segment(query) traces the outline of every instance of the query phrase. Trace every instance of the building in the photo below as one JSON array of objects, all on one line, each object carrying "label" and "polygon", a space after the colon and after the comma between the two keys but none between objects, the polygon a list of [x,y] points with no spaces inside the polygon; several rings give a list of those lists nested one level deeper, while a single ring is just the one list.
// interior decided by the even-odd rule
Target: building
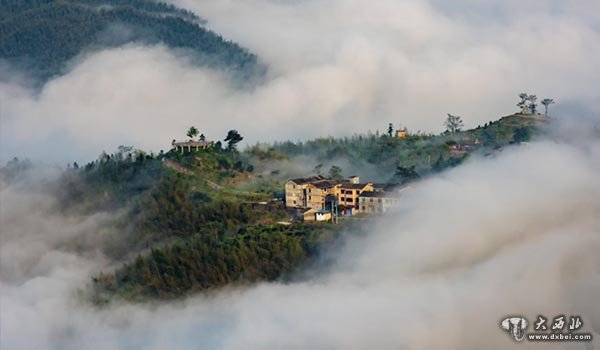
[{"label": "building", "polygon": [[198,141],[191,140],[185,141],[180,141],[172,140],[172,148],[183,153],[183,151],[187,149],[188,152],[193,151],[191,150],[197,151],[200,149],[204,149],[209,148],[213,146],[213,142],[205,140],[202,136]]},{"label": "building", "polygon": [[321,210],[325,208],[325,201],[326,197],[332,195],[338,197],[340,192],[341,184],[327,180],[323,181],[319,181],[308,184],[305,193],[305,207],[314,209]]},{"label": "building", "polygon": [[400,129],[396,130],[396,138],[398,139],[402,139],[407,137],[408,136],[408,132],[406,128],[402,128],[404,129]]},{"label": "building", "polygon": [[[308,204],[307,201],[309,197],[308,194],[308,189],[309,185],[323,181],[327,181],[327,179],[319,175],[318,176],[314,176],[303,178],[289,179],[291,180],[286,181],[285,188],[285,206],[289,208],[308,208]],[[321,208],[315,208],[319,210],[323,208]]]},{"label": "building", "polygon": [[401,192],[402,192],[410,187],[405,187],[400,189],[396,189],[392,191],[386,191],[388,192],[380,191],[366,192],[362,193],[359,197],[359,211],[362,213],[384,213],[390,209],[397,206],[399,204]]},{"label": "building", "polygon": [[460,143],[452,143],[448,145],[448,150],[450,154],[457,155],[463,155],[480,147],[481,144],[478,138],[473,139],[468,136],[463,136],[460,141]]},{"label": "building", "polygon": [[310,209],[306,210],[302,215],[303,217],[303,221],[307,222],[322,221],[327,221],[332,220],[332,214],[330,211],[322,210],[318,210],[310,208]]},{"label": "building", "polygon": [[315,212],[315,220],[318,221],[328,221],[332,219],[332,215],[331,212],[322,210]]},{"label": "building", "polygon": [[285,204],[287,208],[309,209],[303,213],[303,221],[314,221],[324,217],[321,211],[329,213],[338,211],[338,205],[342,208],[343,216],[349,216],[357,212],[370,213],[380,213],[397,204],[399,193],[395,185],[388,184],[360,183],[359,176],[352,176],[345,180],[333,181],[320,176],[291,179],[285,183]]},{"label": "building", "polygon": [[448,146],[448,150],[450,154],[455,155],[463,155],[467,153],[468,152],[467,148],[457,143],[449,145]]},{"label": "building", "polygon": [[338,196],[339,204],[344,206],[348,208],[359,208],[359,196],[364,192],[371,192],[375,190],[373,183],[363,183],[341,182]]},{"label": "building", "polygon": [[311,209],[306,210],[302,215],[303,221],[307,222],[310,221],[314,221],[316,220],[316,216],[317,210],[311,208]]}]

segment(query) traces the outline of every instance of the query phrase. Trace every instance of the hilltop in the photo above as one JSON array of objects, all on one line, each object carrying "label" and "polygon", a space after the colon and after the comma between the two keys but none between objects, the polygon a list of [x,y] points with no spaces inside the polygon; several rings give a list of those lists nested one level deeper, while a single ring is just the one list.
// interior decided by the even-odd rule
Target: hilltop
[{"label": "hilltop", "polygon": [[[460,164],[471,156],[489,156],[507,146],[529,140],[544,131],[550,120],[544,117],[518,113],[466,130],[458,130],[452,133],[429,134],[405,132],[398,137],[392,133],[378,133],[356,134],[350,137],[335,138],[329,137],[300,142],[285,141],[272,144],[257,144],[249,148],[246,152],[257,169],[270,169],[276,173],[280,171],[289,177],[310,175],[310,172],[326,171],[331,165],[339,165],[346,176],[355,175],[381,182],[392,181],[402,181],[397,176],[403,169],[412,168],[422,176],[426,176]],[[286,171],[291,161],[296,160],[304,164],[304,173]]]},{"label": "hilltop", "polygon": [[70,60],[82,53],[109,47],[114,47],[133,42],[148,44],[164,43],[170,47],[189,50],[197,56],[196,62],[232,72],[235,76],[245,78],[260,74],[264,69],[258,62],[257,57],[246,49],[205,28],[203,20],[190,12],[158,1],[144,0],[3,0],[0,5],[0,56],[16,67],[24,70],[31,75],[44,81],[62,73]]}]

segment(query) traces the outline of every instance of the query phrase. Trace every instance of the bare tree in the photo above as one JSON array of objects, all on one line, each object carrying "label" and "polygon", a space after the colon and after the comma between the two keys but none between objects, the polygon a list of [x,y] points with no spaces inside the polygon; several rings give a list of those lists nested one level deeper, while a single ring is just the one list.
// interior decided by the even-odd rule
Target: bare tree
[{"label": "bare tree", "polygon": [[545,108],[545,117],[548,117],[548,109],[549,105],[553,104],[555,103],[553,99],[547,98],[546,98],[542,100],[541,103]]},{"label": "bare tree", "polygon": [[446,128],[446,130],[450,133],[455,133],[459,131],[460,131],[463,126],[463,122],[460,116],[456,116],[448,113],[448,116],[444,124]]}]

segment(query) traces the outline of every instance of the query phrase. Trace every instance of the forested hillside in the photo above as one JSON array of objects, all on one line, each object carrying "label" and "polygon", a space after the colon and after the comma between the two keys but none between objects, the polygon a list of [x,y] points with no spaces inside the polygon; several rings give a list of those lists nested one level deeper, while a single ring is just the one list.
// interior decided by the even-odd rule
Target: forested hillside
[{"label": "forested hillside", "polygon": [[269,144],[257,144],[248,148],[245,153],[258,169],[263,169],[282,160],[295,160],[306,164],[306,170],[328,175],[329,165],[342,165],[343,176],[358,175],[365,176],[374,181],[387,182],[402,182],[407,175],[415,177],[415,172],[421,177],[436,173],[458,165],[473,155],[486,156],[500,150],[505,146],[527,141],[543,130],[547,122],[525,116],[512,115],[466,130],[447,131],[440,134],[408,133],[405,137],[399,138],[387,131],[363,133],[341,138],[327,137],[300,142],[286,141]]},{"label": "forested hillside", "polygon": [[235,76],[245,78],[261,73],[263,69],[258,63],[255,55],[236,44],[203,27],[203,21],[192,13],[169,5],[151,0],[3,0],[0,4],[0,57],[43,81],[61,73],[65,68],[68,62],[83,51],[117,46],[132,42],[139,42],[147,44],[163,43],[171,47],[191,50],[197,57],[197,63],[225,69],[233,72]]},{"label": "forested hillside", "polygon": [[[205,149],[148,153],[128,147],[121,147],[113,154],[104,153],[96,160],[82,166],[75,163],[62,173],[57,184],[45,186],[57,199],[58,211],[72,217],[85,217],[101,213],[110,214],[113,221],[94,236],[94,249],[98,249],[119,268],[91,276],[90,298],[96,303],[103,304],[117,298],[138,301],[153,299],[170,299],[207,289],[218,288],[231,283],[242,284],[283,278],[318,256],[320,250],[335,242],[344,228],[356,228],[362,220],[345,219],[341,225],[303,223],[289,220],[296,214],[285,209],[281,200],[286,175],[278,170],[291,162],[305,162],[303,176],[322,171],[318,164],[352,157],[359,164],[376,166],[382,178],[389,182],[404,183],[421,179],[462,163],[472,154],[491,155],[508,145],[526,141],[543,130],[548,120],[515,114],[470,130],[447,132],[437,135],[409,134],[402,139],[385,134],[365,134],[347,138],[317,139],[300,143],[286,142],[269,145],[256,145],[239,152],[234,145],[243,138],[237,131],[229,131],[227,148],[220,141]],[[18,182],[34,165],[27,161],[13,160],[0,170],[0,183]],[[85,249],[87,238],[69,240],[69,249]]]}]

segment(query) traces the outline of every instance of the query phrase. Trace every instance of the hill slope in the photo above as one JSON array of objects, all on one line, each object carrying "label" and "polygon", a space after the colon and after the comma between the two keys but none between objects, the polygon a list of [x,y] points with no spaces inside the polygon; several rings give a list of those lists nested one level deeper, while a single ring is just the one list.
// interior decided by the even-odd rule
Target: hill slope
[{"label": "hill slope", "polygon": [[[295,143],[287,142],[271,145],[257,145],[240,152],[233,149],[223,149],[219,140],[213,148],[181,153],[173,150],[166,153],[152,154],[122,146],[114,155],[103,153],[97,160],[82,167],[75,164],[62,174],[57,184],[44,186],[56,200],[56,211],[74,217],[89,217],[100,213],[112,215],[111,222],[104,222],[102,232],[95,232],[93,241],[85,236],[70,239],[67,248],[79,251],[99,251],[118,268],[92,277],[91,299],[100,305],[117,298],[142,302],[154,299],[172,299],[231,284],[243,284],[291,278],[303,266],[321,258],[319,254],[345,235],[366,232],[359,223],[368,224],[368,220],[342,220],[341,225],[289,222],[294,213],[286,211],[280,198],[288,175],[281,171],[291,163],[308,163],[302,169],[309,172],[315,162],[340,161],[344,156],[357,161],[356,174],[363,176],[361,167],[377,167],[382,180],[404,183],[436,174],[460,164],[474,154],[473,161],[535,137],[551,126],[548,119],[537,116],[511,115],[475,128],[451,134],[429,135],[415,134],[399,139],[384,135],[357,135],[351,138],[327,138]],[[32,166],[29,162],[15,160],[0,169],[0,184],[18,182]],[[364,175],[364,181],[373,181],[372,177]]]},{"label": "hill slope", "polygon": [[188,49],[199,55],[198,62],[232,71],[236,76],[247,77],[262,72],[262,68],[257,62],[256,56],[233,42],[227,41],[217,34],[202,27],[202,20],[190,12],[162,3],[151,0],[3,0],[0,4],[0,57],[19,68],[24,70],[43,81],[61,73],[68,61],[83,51],[117,46],[132,42],[141,42],[147,44],[164,43],[170,47]]}]

